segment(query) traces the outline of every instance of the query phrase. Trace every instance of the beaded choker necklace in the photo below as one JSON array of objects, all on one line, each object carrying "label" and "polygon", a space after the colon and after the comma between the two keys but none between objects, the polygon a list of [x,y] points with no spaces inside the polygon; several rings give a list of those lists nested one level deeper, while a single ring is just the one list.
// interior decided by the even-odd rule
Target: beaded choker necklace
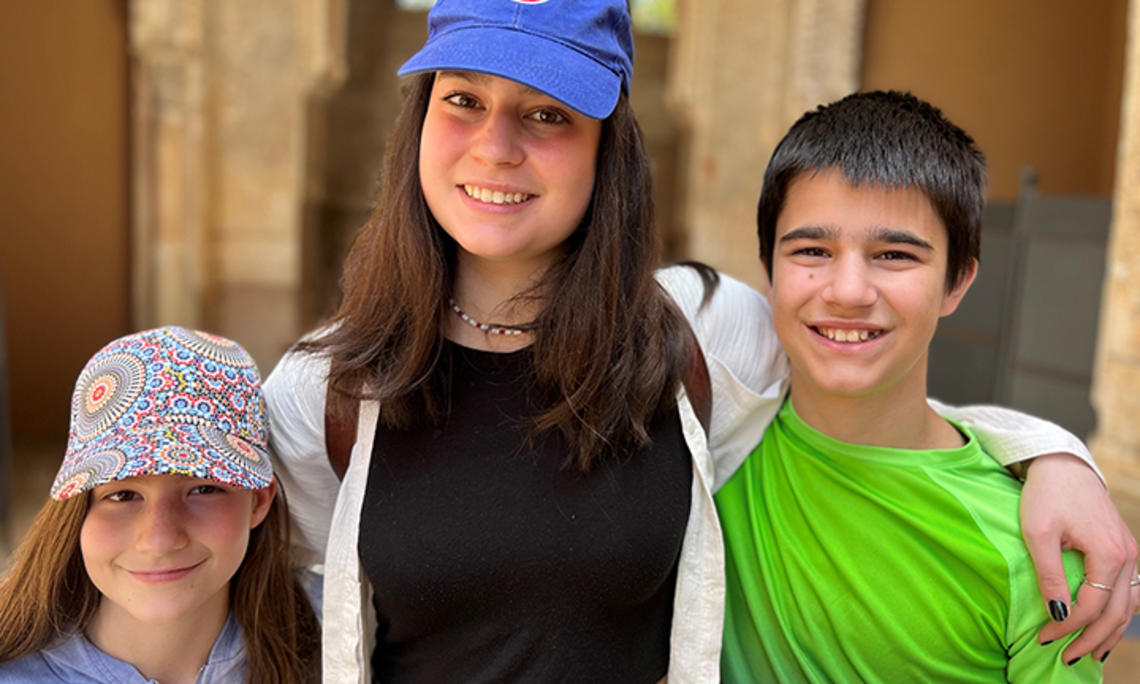
[{"label": "beaded choker necklace", "polygon": [[531,332],[530,327],[512,327],[482,323],[472,318],[459,307],[455,300],[452,297],[449,301],[450,306],[454,313],[460,317],[465,323],[488,334],[515,336],[526,334]]}]

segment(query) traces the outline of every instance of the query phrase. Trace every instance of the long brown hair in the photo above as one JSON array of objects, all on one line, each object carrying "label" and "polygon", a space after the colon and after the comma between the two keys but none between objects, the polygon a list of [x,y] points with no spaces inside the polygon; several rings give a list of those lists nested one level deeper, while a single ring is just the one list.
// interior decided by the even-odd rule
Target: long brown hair
[{"label": "long brown hair", "polygon": [[[47,500],[14,555],[8,570],[0,578],[0,663],[47,648],[60,637],[75,631],[85,631],[98,607],[101,595],[86,573],[80,549],[80,533],[88,506],[89,493],[61,501]],[[231,582],[231,608],[244,636],[249,682],[291,684],[318,680],[320,626],[306,595],[292,573],[289,562],[288,519],[284,500],[279,492],[262,523],[252,530],[245,558]]]},{"label": "long brown hair", "polygon": [[[534,289],[517,296],[542,300],[543,308],[534,323],[533,353],[536,383],[548,407],[534,419],[534,432],[558,429],[570,445],[569,461],[585,472],[600,454],[648,445],[647,423],[654,414],[671,407],[686,352],[683,317],[652,277],[659,260],[660,243],[655,224],[649,160],[627,97],[623,94],[611,115],[603,121],[593,196],[581,224],[566,242],[562,253]],[[345,396],[380,400],[382,420],[391,427],[407,427],[417,415],[439,419],[441,411],[435,374],[442,344],[440,334],[454,280],[455,245],[430,214],[419,183],[418,160],[422,125],[427,111],[434,74],[414,77],[387,144],[377,205],[352,247],[342,276],[342,302],[324,336],[297,345],[300,351],[328,353],[332,359],[331,388]]]}]

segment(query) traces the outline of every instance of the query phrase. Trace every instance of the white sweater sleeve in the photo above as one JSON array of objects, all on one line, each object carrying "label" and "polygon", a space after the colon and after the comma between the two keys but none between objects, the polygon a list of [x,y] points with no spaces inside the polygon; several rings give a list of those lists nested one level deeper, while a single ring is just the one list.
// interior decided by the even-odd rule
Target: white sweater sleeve
[{"label": "white sweater sleeve", "polygon": [[286,497],[292,525],[292,540],[295,563],[310,566],[323,563],[331,521],[340,483],[329,463],[325,446],[324,411],[329,362],[327,356],[290,352],[283,357],[264,384],[270,424],[270,449],[276,474]]},{"label": "white sweater sleeve", "polygon": [[714,491],[724,484],[761,440],[766,429],[780,408],[787,387],[788,365],[773,328],[770,309],[765,297],[743,283],[723,274],[712,298],[704,307],[700,306],[705,288],[696,270],[684,266],[674,266],[658,271],[657,280],[677,304],[693,329],[706,360],[712,393],[712,409],[709,443],[714,469],[712,487]]},{"label": "white sweater sleeve", "polygon": [[973,428],[984,450],[1001,465],[1006,466],[1051,453],[1069,453],[1084,461],[1104,480],[1090,453],[1081,440],[1060,426],[1046,420],[1034,417],[1012,409],[989,405],[976,405],[957,407],[946,405],[933,399],[929,399],[930,406],[941,415]]}]

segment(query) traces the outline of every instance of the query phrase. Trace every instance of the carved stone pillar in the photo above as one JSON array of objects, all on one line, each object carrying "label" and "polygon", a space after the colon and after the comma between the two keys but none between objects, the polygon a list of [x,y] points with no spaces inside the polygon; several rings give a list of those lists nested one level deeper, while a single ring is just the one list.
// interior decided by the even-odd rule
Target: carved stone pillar
[{"label": "carved stone pillar", "polygon": [[1108,479],[1118,504],[1135,525],[1140,519],[1140,369],[1140,193],[1136,192],[1140,185],[1140,2],[1132,0],[1129,9],[1129,37],[1125,55],[1125,73],[1114,198],[1114,215],[1109,242],[1092,397],[1098,420],[1098,428],[1092,441],[1093,451]]},{"label": "carved stone pillar", "polygon": [[204,128],[203,0],[159,0],[130,2],[129,30],[133,97],[131,117],[132,153],[132,326],[139,328],[174,323],[198,327],[202,326],[202,298],[207,279],[203,262],[206,204],[205,191]]},{"label": "carved stone pillar", "polygon": [[766,163],[776,143],[794,120],[808,108],[840,97],[857,89],[864,9],[864,0],[678,0],[678,27],[674,45],[671,101],[685,132],[686,173],[683,206],[679,212],[688,237],[687,256],[707,262],[757,287],[762,285],[755,228],[755,208]]},{"label": "carved stone pillar", "polygon": [[313,94],[330,89],[343,74],[344,0],[138,0],[131,3],[130,24],[134,105],[132,130],[134,151],[133,324],[138,327],[175,323],[205,328],[241,341],[265,369],[299,335],[301,215],[306,174],[306,103]]}]

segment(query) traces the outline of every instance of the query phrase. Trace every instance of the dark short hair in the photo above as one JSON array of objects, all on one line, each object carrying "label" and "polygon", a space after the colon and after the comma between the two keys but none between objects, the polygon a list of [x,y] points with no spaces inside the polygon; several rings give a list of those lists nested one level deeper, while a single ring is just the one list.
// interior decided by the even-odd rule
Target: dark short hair
[{"label": "dark short hair", "polygon": [[790,183],[803,174],[838,169],[854,187],[867,183],[892,188],[917,188],[927,196],[948,234],[946,290],[953,288],[970,269],[972,259],[978,258],[986,173],[984,156],[968,133],[948,120],[939,109],[907,92],[876,91],[853,94],[804,114],[777,145],[766,170],[758,204],[757,219],[761,259],[771,276],[776,223],[783,209]]}]

